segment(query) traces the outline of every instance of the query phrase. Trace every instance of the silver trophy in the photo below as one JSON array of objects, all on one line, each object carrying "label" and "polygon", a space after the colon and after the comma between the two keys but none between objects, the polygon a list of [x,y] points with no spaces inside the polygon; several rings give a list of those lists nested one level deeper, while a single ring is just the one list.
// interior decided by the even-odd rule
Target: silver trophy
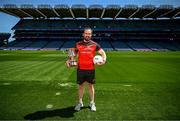
[{"label": "silver trophy", "polygon": [[76,53],[75,52],[75,48],[70,48],[68,52],[69,60],[69,65],[72,66],[76,66],[77,64],[77,63],[75,59]]}]

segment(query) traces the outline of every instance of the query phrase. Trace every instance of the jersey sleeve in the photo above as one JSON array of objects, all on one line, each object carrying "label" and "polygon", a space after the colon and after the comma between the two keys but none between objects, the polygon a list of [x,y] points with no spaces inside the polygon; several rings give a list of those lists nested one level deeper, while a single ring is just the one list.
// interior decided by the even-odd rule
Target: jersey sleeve
[{"label": "jersey sleeve", "polygon": [[99,51],[101,48],[102,47],[98,44],[96,44],[96,51]]}]

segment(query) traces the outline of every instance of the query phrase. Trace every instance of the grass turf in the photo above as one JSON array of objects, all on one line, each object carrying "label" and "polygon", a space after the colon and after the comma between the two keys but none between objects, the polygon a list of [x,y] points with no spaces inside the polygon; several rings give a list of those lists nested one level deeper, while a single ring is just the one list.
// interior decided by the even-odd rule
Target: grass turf
[{"label": "grass turf", "polygon": [[[14,120],[30,119],[41,120],[39,119],[52,120],[176,120],[180,119],[180,68],[180,52],[108,52],[107,55],[108,59],[106,65],[96,68],[95,100],[97,108],[97,112],[91,112],[88,107],[89,102],[87,88],[86,89],[84,100],[85,107],[81,111],[77,112],[74,111],[74,106],[77,100],[76,69],[74,68],[69,69],[65,67],[64,63],[67,58],[63,52],[57,51],[0,51],[0,119],[3,120],[7,119]],[[47,105],[52,105],[52,108],[47,108]]]}]

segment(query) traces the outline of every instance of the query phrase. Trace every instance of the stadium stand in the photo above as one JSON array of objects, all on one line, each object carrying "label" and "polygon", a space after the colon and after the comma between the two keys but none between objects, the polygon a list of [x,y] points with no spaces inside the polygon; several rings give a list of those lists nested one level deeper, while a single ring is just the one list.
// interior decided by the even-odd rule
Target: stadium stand
[{"label": "stadium stand", "polygon": [[164,48],[168,49],[169,50],[176,51],[180,50],[175,46],[173,46],[171,42],[161,41],[157,42],[157,44],[158,44]]},{"label": "stadium stand", "polygon": [[9,41],[9,39],[11,35],[10,33],[0,33],[0,49],[2,49],[6,48],[7,45]]},{"label": "stadium stand", "polygon": [[75,47],[75,45],[76,41],[74,40],[69,41],[71,40],[65,40],[65,42],[63,46],[62,45],[61,50],[67,50],[69,48]]},{"label": "stadium stand", "polygon": [[139,51],[150,51],[150,49],[146,47],[142,44],[140,42],[134,41],[130,41],[126,43],[134,50]]},{"label": "stadium stand", "polygon": [[33,5],[27,4],[22,5],[19,7],[13,4],[5,5],[1,7],[0,11],[17,17],[21,18],[19,22],[11,30],[15,30],[14,35],[15,41],[9,43],[7,49],[50,49],[54,49],[65,50],[69,48],[74,47],[75,42],[82,40],[82,32],[85,27],[89,27],[93,29],[93,40],[97,41],[105,50],[113,50],[156,51],[180,51],[180,7],[176,7],[176,8],[171,5],[160,5],[158,8],[153,5],[143,5],[141,8],[136,5],[126,5],[122,7],[118,5],[108,5],[106,8],[101,5],[90,5],[88,8],[84,5],[73,5],[70,7],[67,5],[56,5],[53,7],[49,5],[38,5],[38,7],[34,7]]},{"label": "stadium stand", "polygon": [[63,41],[53,40],[54,41],[49,41],[47,45],[42,48],[42,49],[49,50],[59,50],[57,49],[61,48],[62,44],[63,46]]},{"label": "stadium stand", "polygon": [[125,42],[121,41],[113,41],[111,42],[113,47],[114,47],[115,50],[130,51],[134,50],[128,46]]},{"label": "stadium stand", "polygon": [[113,50],[113,47],[111,45],[109,40],[102,40],[104,41],[100,40],[102,41],[95,41],[99,44],[100,44],[101,47],[106,50]]},{"label": "stadium stand", "polygon": [[25,48],[26,49],[34,50],[38,50],[42,48],[47,45],[48,42],[43,40],[39,40],[37,41],[33,41],[30,45]]},{"label": "stadium stand", "polygon": [[180,46],[179,42],[175,41],[171,41],[173,42],[171,44],[179,50],[180,50]]}]

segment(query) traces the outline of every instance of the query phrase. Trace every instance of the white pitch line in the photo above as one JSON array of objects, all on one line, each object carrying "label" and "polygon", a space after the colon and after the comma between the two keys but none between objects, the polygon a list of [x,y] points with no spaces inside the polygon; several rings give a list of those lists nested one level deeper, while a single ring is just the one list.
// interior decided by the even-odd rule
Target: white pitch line
[{"label": "white pitch line", "polygon": [[69,86],[69,83],[59,83],[60,86],[64,87],[65,86]]},{"label": "white pitch line", "polygon": [[51,104],[49,104],[45,106],[47,107],[45,108],[49,109],[53,108],[53,105]]},{"label": "white pitch line", "polygon": [[125,86],[133,86],[131,85],[122,85]]},{"label": "white pitch line", "polygon": [[64,87],[72,87],[74,85],[71,83],[58,83],[59,86]]},{"label": "white pitch line", "polygon": [[55,96],[56,95],[57,96],[62,94],[60,92],[56,92]]},{"label": "white pitch line", "polygon": [[11,83],[6,83],[8,82],[4,83],[2,84],[4,85],[11,85]]}]

